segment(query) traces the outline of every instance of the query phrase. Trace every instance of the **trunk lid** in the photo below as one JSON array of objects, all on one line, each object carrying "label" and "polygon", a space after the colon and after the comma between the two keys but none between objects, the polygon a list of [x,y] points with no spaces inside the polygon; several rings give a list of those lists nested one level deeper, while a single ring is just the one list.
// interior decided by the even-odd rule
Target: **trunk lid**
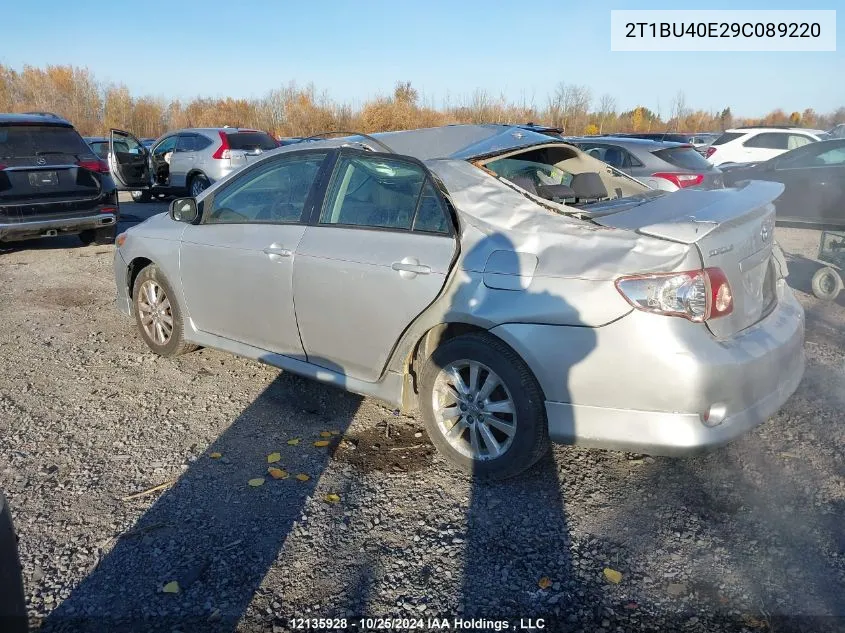
[{"label": "trunk lid", "polygon": [[641,234],[696,246],[705,267],[718,267],[724,272],[730,283],[734,304],[732,314],[707,321],[708,328],[719,338],[726,338],[757,323],[773,309],[777,302],[776,283],[783,275],[774,246],[774,230],[775,208],[772,202],[782,193],[784,186],[775,182],[751,181],[737,189],[683,190],[656,198],[618,212],[592,218],[595,222],[604,226],[634,231]]}]

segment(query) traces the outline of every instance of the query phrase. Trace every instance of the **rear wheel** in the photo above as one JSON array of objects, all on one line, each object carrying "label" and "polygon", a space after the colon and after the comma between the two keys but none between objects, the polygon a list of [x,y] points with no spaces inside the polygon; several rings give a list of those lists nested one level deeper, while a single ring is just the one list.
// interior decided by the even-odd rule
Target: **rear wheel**
[{"label": "rear wheel", "polygon": [[503,479],[517,475],[531,466],[548,452],[549,442],[543,395],[539,385],[525,362],[509,347],[500,340],[486,333],[472,333],[449,340],[438,348],[428,360],[420,376],[420,403],[429,437],[441,453],[457,466],[479,479]]},{"label": "rear wheel", "polygon": [[191,178],[189,188],[191,196],[195,198],[201,194],[204,190],[210,186],[209,180],[203,174],[196,174]]},{"label": "rear wheel", "polygon": [[116,226],[111,226],[98,229],[89,229],[81,232],[79,235],[80,240],[86,245],[94,244],[101,245],[106,245],[114,243],[116,232]]},{"label": "rear wheel", "polygon": [[168,282],[155,265],[149,265],[138,274],[133,287],[133,300],[135,317],[141,337],[152,351],[163,356],[175,356],[195,350],[197,346],[186,342],[183,337],[184,329],[181,308],[175,298],[175,294]]},{"label": "rear wheel", "polygon": [[813,276],[811,284],[813,293],[817,298],[824,300],[835,300],[843,286],[843,280],[837,271],[830,267],[824,267],[816,271]]},{"label": "rear wheel", "polygon": [[140,203],[145,203],[150,202],[151,198],[151,192],[147,190],[138,190],[136,191],[131,191],[130,194],[132,198],[133,202]]}]

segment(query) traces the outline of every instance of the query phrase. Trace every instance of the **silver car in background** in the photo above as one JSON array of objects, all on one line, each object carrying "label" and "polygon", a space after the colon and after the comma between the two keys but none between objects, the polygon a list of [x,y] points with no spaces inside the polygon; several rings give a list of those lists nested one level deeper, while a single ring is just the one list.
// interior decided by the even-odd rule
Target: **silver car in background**
[{"label": "silver car in background", "polygon": [[372,396],[408,411],[419,408],[431,440],[449,460],[480,478],[505,478],[527,469],[547,452],[549,440],[655,454],[684,455],[727,442],[769,418],[796,389],[804,372],[804,313],[785,282],[786,264],[774,240],[774,200],[783,189],[778,183],[750,182],[737,189],[654,191],[561,140],[506,125],[469,125],[355,136],[290,146],[271,152],[194,198],[175,199],[168,214],[158,215],[118,236],[114,260],[118,308],[135,318],[141,337],[154,352],[169,357],[203,345],[251,358],[357,393]]},{"label": "silver car in background", "polygon": [[632,137],[604,136],[606,137],[572,137],[565,139],[573,143],[591,155],[628,174],[653,188],[670,192],[689,187],[718,188],[724,185],[721,171],[709,163],[692,144]]},{"label": "silver car in background", "polygon": [[[112,129],[108,141],[108,155],[114,178],[120,189],[130,191],[135,202],[146,202],[159,195],[175,195],[188,194],[196,196],[212,184],[259,157],[265,152],[278,148],[280,144],[268,133],[251,129],[225,127],[221,128],[189,128],[168,133],[151,143],[147,139],[141,140],[124,131]],[[114,158],[116,150],[118,159]]]}]

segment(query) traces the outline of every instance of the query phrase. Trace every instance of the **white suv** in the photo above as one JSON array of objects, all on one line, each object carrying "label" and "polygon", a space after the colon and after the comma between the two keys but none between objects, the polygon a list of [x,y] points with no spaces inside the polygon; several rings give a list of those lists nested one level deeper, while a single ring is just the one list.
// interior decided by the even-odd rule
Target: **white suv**
[{"label": "white suv", "polygon": [[705,156],[714,165],[720,165],[726,163],[746,163],[766,161],[787,151],[820,140],[815,130],[808,130],[801,128],[779,127],[743,127],[727,130],[713,142],[707,150]]}]

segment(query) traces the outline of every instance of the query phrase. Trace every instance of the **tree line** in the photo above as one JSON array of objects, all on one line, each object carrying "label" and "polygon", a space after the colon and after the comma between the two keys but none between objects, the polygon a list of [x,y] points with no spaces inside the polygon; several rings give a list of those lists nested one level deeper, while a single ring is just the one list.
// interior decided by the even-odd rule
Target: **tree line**
[{"label": "tree line", "polygon": [[717,111],[698,110],[688,107],[683,91],[678,93],[665,111],[642,106],[620,112],[614,95],[604,94],[596,98],[588,87],[560,82],[540,104],[534,100],[515,102],[480,89],[454,103],[449,98],[437,106],[425,98],[408,82],[398,82],[391,94],[365,102],[357,107],[332,100],[326,92],[320,92],[312,85],[286,84],[255,99],[197,98],[185,102],[157,97],[132,95],[125,85],[100,83],[89,69],[66,65],[39,67],[25,66],[19,71],[0,65],[0,112],[50,111],[71,121],[83,135],[102,135],[112,128],[128,130],[140,137],[156,137],[169,130],[190,127],[216,127],[225,125],[263,129],[277,136],[305,136],[333,130],[371,132],[464,123],[537,123],[559,127],[572,135],[620,132],[719,131],[738,125],[790,125],[826,129],[845,121],[845,106],[828,113],[817,113],[811,108],[790,113],[778,108],[759,118],[734,116],[729,106]]}]

